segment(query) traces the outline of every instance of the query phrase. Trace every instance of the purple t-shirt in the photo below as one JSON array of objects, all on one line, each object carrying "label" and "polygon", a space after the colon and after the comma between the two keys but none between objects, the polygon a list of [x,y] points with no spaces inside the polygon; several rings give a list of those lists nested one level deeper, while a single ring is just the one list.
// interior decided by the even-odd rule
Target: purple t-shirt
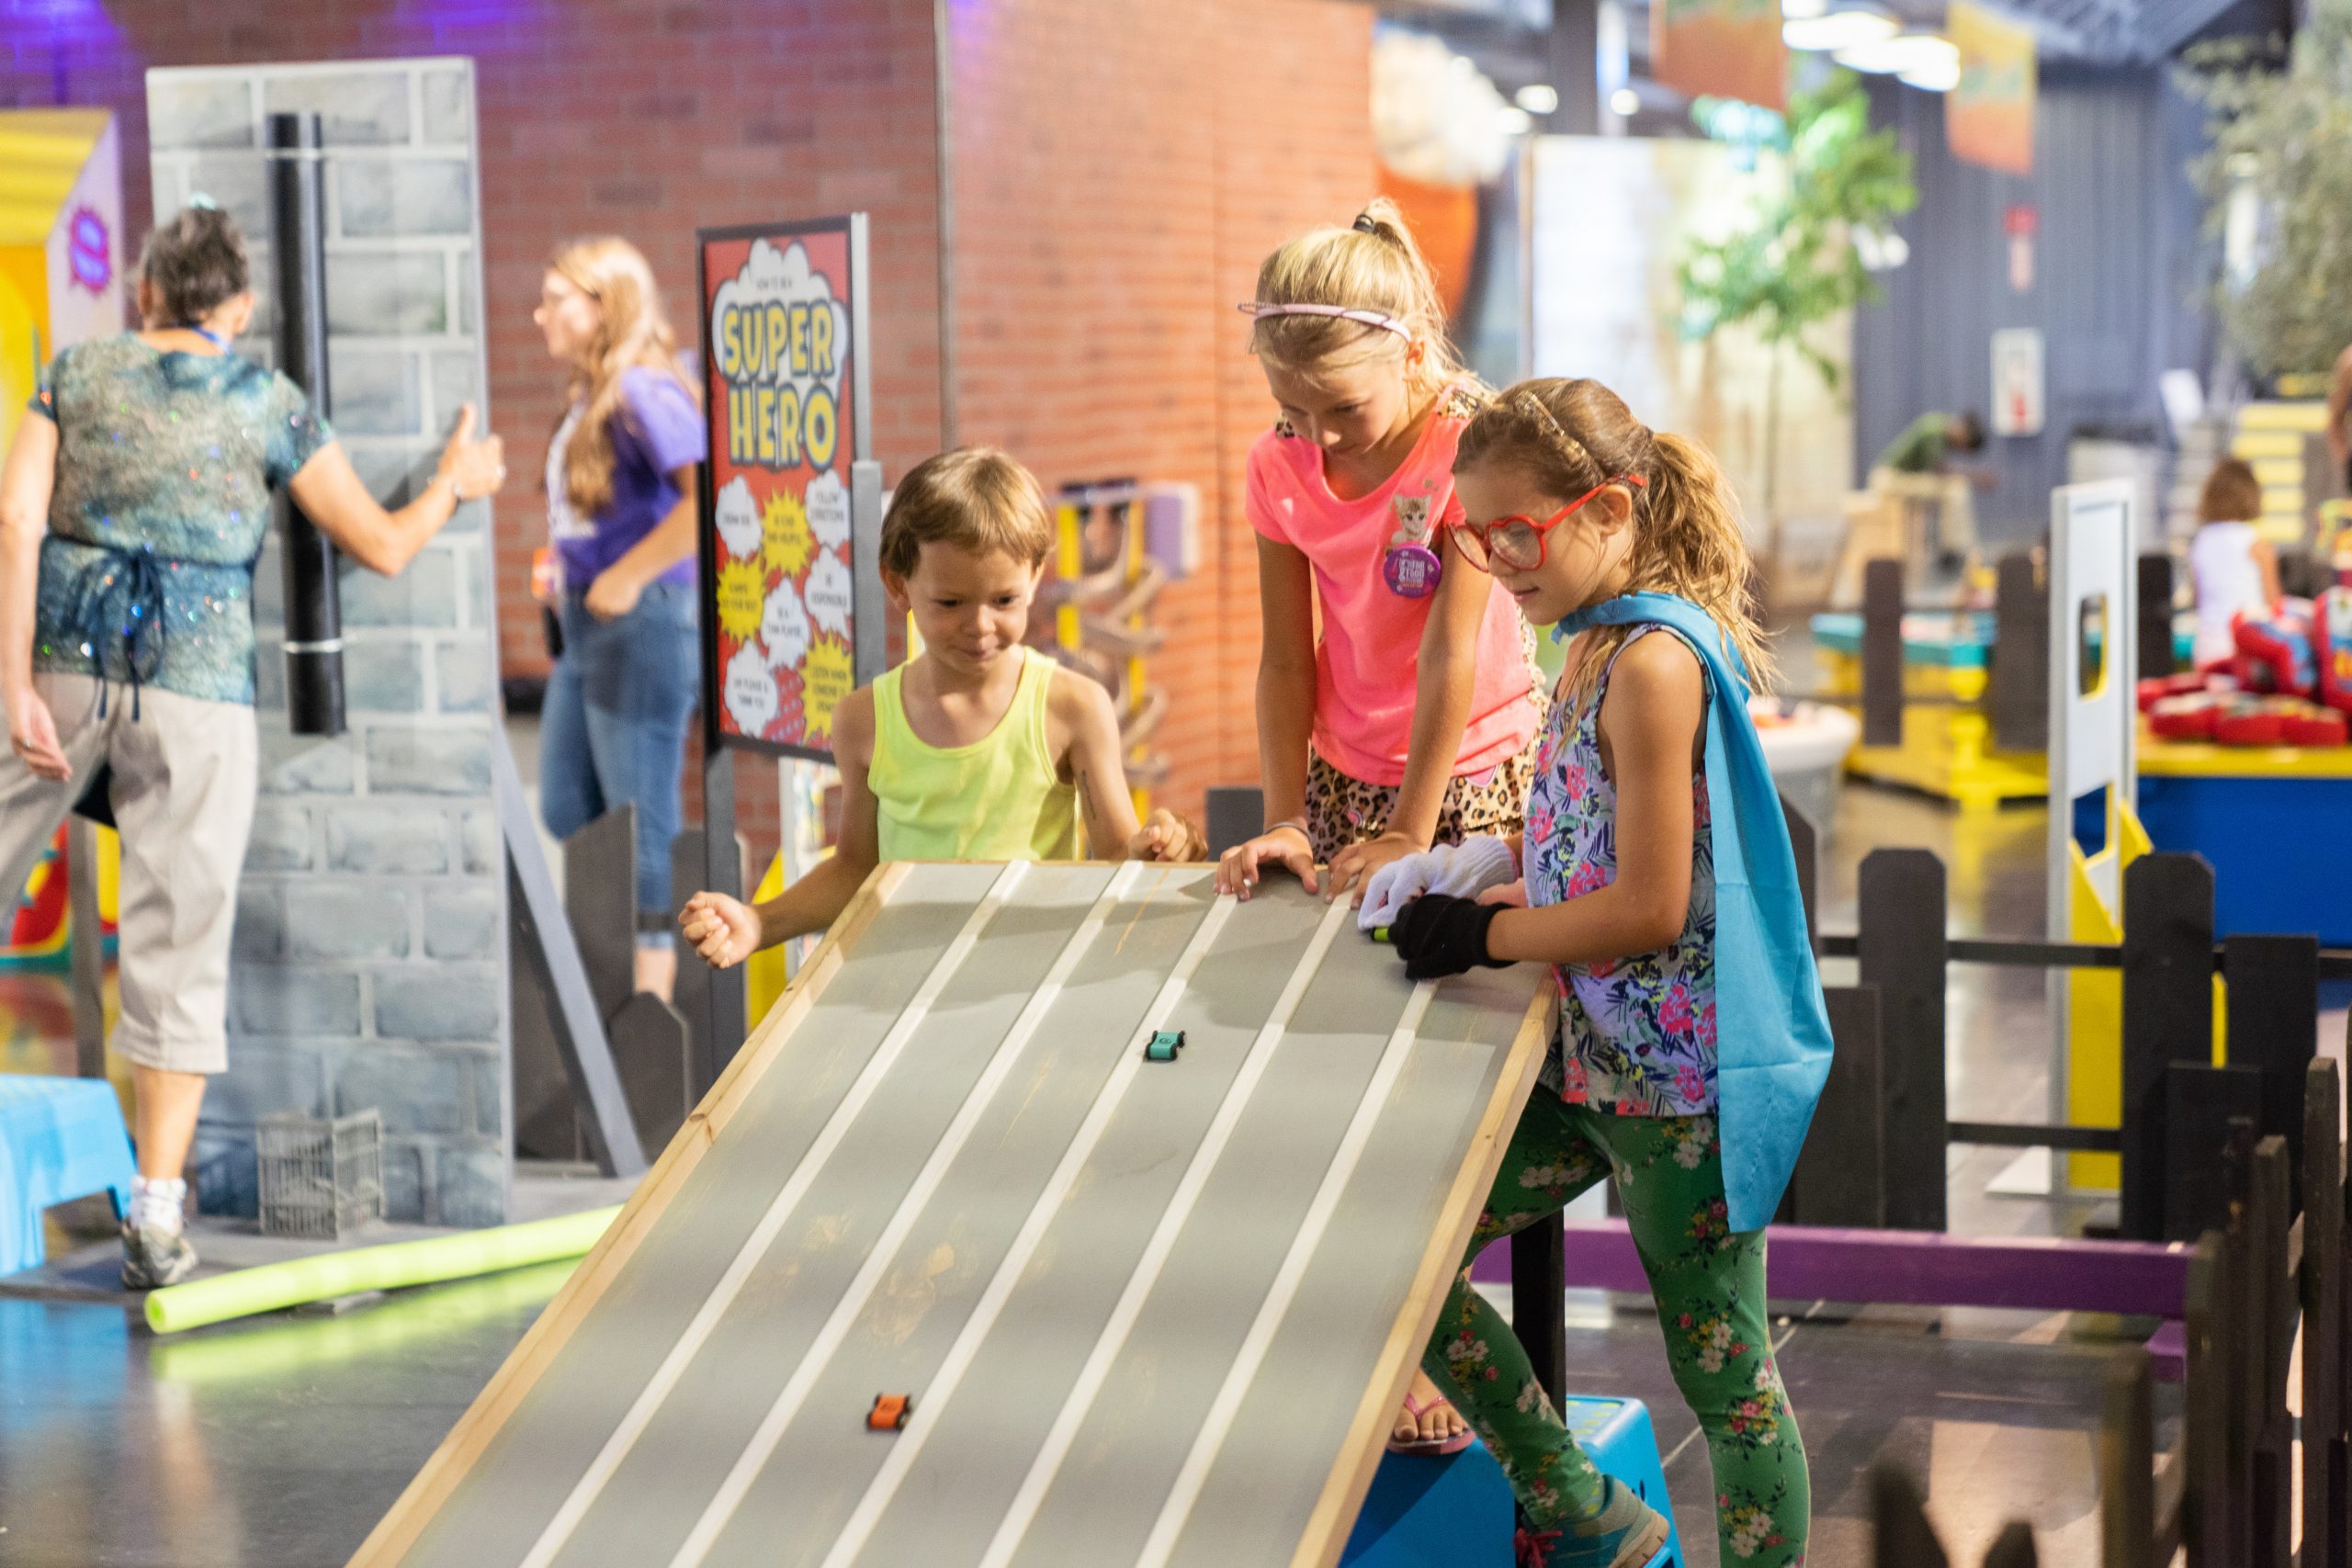
[{"label": "purple t-shirt", "polygon": [[[571,503],[562,479],[564,457],[583,409],[576,403],[550,445],[547,467],[549,523],[568,592],[583,592],[595,577],[633,547],[677,504],[682,493],[673,478],[673,470],[706,459],[707,434],[701,410],[687,389],[669,374],[650,367],[634,367],[622,372],[623,409],[613,423],[614,466],[611,500],[594,518],[581,518]],[[684,584],[694,582],[696,564],[691,554],[657,580]]]}]

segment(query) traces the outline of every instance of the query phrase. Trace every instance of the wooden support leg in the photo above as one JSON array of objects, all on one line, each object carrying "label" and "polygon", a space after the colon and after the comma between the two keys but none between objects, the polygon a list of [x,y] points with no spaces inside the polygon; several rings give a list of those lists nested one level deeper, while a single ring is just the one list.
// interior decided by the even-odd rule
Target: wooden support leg
[{"label": "wooden support leg", "polygon": [[1561,1382],[1566,1361],[1564,1220],[1556,1213],[1515,1234],[1510,1239],[1512,1327],[1528,1356],[1536,1379],[1555,1402],[1561,1397]]}]

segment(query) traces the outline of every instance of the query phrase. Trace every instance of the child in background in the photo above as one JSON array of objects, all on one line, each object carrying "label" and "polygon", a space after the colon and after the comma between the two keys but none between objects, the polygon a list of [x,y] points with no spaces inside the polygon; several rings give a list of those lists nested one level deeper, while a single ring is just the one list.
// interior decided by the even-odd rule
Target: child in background
[{"label": "child in background", "polygon": [[[1451,474],[1456,439],[1485,393],[1450,347],[1435,281],[1394,203],[1374,200],[1347,229],[1322,228],[1282,245],[1261,266],[1250,338],[1281,415],[1247,457],[1245,510],[1258,537],[1262,642],[1256,696],[1266,829],[1222,857],[1216,886],[1246,897],[1266,864],[1282,864],[1315,889],[1338,897],[1378,867],[1436,843],[1518,830],[1544,691],[1531,666],[1532,640],[1505,597],[1482,572],[1444,565],[1442,533],[1459,513]],[[1400,1451],[1451,1451],[1467,1444],[1467,1430],[1425,1380],[1416,1379],[1391,1440]]]},{"label": "child in background", "polygon": [[1702,448],[1643,426],[1612,393],[1592,381],[1534,380],[1499,395],[1462,434],[1454,472],[1465,515],[1456,543],[1510,592],[1530,622],[1576,639],[1538,750],[1523,840],[1527,908],[1464,897],[1516,877],[1520,843],[1473,840],[1396,863],[1371,878],[1361,920],[1385,925],[1416,980],[1527,959],[1553,964],[1561,997],[1560,1025],[1422,1363],[1476,1427],[1509,1475],[1526,1520],[1519,1562],[1554,1568],[1627,1568],[1646,1562],[1666,1540],[1668,1524],[1621,1482],[1597,1472],[1553,1410],[1510,1328],[1470,1285],[1469,1260],[1494,1239],[1537,1223],[1612,1172],[1661,1316],[1672,1371],[1710,1446],[1723,1562],[1776,1568],[1804,1560],[1810,1505],[1806,1461],[1773,1356],[1766,1311],[1765,1236],[1828,1068],[1829,1038],[1784,821],[1747,707],[1747,672],[1763,673],[1763,638],[1747,600],[1749,563],[1729,486]]},{"label": "child in background", "polygon": [[912,615],[923,651],[842,700],[834,717],[834,753],[843,789],[840,839],[834,853],[774,899],[754,908],[721,893],[696,893],[680,916],[684,934],[707,962],[722,969],[743,962],[755,950],[830,927],[881,860],[1075,860],[1080,811],[1096,856],[1163,860],[1204,859],[1204,845],[1191,825],[1163,810],[1139,828],[1124,773],[1116,716],[1102,687],[1023,646],[1030,608],[1054,537],[1037,481],[1009,456],[992,448],[965,446],[921,462],[896,490],[879,545],[883,580],[894,606]]},{"label": "child in background", "polygon": [[2214,465],[2203,486],[2199,503],[2199,526],[2188,550],[2198,618],[2193,661],[2199,670],[2231,661],[2236,654],[2233,620],[2240,611],[2256,617],[2267,613],[2280,597],[2275,548],[2260,536],[2256,522],[2263,505],[2260,482],[2247,462],[2230,457]]}]

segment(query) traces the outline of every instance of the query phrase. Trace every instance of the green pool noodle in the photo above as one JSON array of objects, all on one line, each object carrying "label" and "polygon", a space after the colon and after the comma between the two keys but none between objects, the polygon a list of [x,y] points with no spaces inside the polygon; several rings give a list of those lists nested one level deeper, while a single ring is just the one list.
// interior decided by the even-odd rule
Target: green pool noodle
[{"label": "green pool noodle", "polygon": [[169,1334],[317,1301],[477,1276],[585,1254],[621,1211],[614,1206],[535,1222],[331,1253],[247,1269],[153,1291],[146,1297],[145,1316],[155,1334]]}]

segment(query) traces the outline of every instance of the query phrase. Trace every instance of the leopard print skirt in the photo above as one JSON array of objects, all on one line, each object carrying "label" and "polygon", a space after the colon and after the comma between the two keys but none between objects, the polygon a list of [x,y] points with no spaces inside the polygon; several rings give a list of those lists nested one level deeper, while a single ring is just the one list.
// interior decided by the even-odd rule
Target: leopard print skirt
[{"label": "leopard print skirt", "polygon": [[[1433,842],[1453,844],[1475,833],[1505,835],[1521,832],[1534,771],[1534,758],[1552,701],[1534,665],[1532,628],[1524,639],[1530,671],[1529,700],[1535,709],[1535,724],[1522,750],[1481,773],[1451,778],[1442,801]],[[1311,750],[1305,795],[1305,814],[1317,863],[1328,863],[1340,850],[1385,833],[1401,794],[1401,787],[1376,785],[1348,775]]]},{"label": "leopard print skirt", "polygon": [[[1402,790],[1370,784],[1341,773],[1317,754],[1311,754],[1306,794],[1306,817],[1317,863],[1326,863],[1343,848],[1377,837],[1385,830]],[[1442,800],[1433,842],[1453,844],[1475,834],[1509,835],[1522,830],[1525,807],[1533,774],[1534,738],[1525,748],[1490,771],[1452,779]]]}]

